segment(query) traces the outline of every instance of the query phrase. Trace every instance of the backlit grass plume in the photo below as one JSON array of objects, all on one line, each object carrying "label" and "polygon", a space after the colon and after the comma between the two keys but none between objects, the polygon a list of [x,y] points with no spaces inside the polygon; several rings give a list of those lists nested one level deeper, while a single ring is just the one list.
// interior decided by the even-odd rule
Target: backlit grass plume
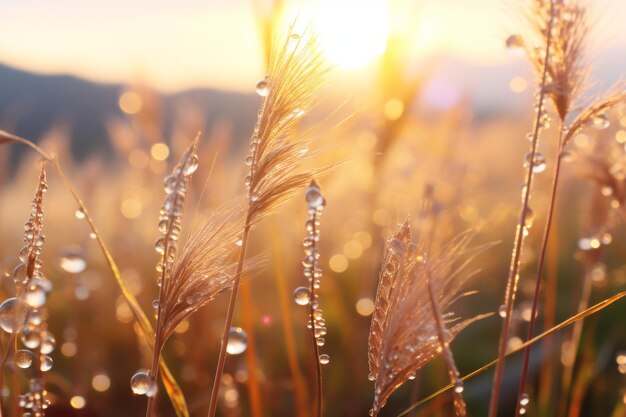
[{"label": "backlit grass plume", "polygon": [[151,371],[140,370],[131,378],[131,387],[135,393],[148,395],[147,415],[151,415],[157,388],[156,382],[159,370],[159,358],[163,346],[178,324],[232,285],[232,259],[234,232],[233,223],[224,219],[219,224],[215,215],[204,226],[191,232],[189,238],[179,253],[177,248],[182,226],[182,216],[187,192],[192,175],[198,168],[198,158],[196,151],[198,139],[196,138],[184,153],[172,173],[164,179],[165,200],[160,213],[158,229],[163,235],[155,242],[155,250],[162,256],[157,266],[159,295],[153,303],[157,316],[157,324],[155,330],[155,345]]},{"label": "backlit grass plume", "polygon": [[[42,262],[40,257],[45,239],[43,234],[44,196],[48,188],[44,163],[41,169],[37,189],[31,205],[31,214],[24,227],[24,245],[21,249],[19,255],[20,262],[13,271],[13,280],[16,287],[16,297],[5,300],[0,306],[0,327],[12,336],[5,348],[0,365],[0,374],[4,374],[4,366],[10,353],[14,347],[13,361],[16,366],[29,372],[29,391],[19,397],[19,404],[25,414],[37,417],[43,417],[50,403],[44,384],[44,373],[52,369],[52,359],[48,356],[56,347],[55,338],[48,329],[46,301],[48,293],[52,290],[52,285],[42,272]],[[18,335],[24,347],[18,350],[17,340]],[[4,389],[2,382],[4,378],[0,377],[0,387]]]},{"label": "backlit grass plume", "polygon": [[458,321],[449,310],[452,303],[462,296],[460,288],[473,273],[466,271],[469,261],[457,262],[468,253],[469,235],[465,234],[453,240],[437,254],[427,254],[413,242],[410,225],[407,219],[387,242],[381,270],[370,331],[368,356],[370,372],[369,379],[374,381],[375,395],[370,415],[375,416],[385,404],[389,396],[435,356],[443,352],[455,390],[454,395],[455,413],[458,417],[465,415],[465,404],[461,395],[463,387],[448,345],[459,332],[473,322],[485,316]]},{"label": "backlit grass plume", "polygon": [[244,222],[239,242],[240,250],[230,301],[227,312],[208,416],[214,416],[226,357],[226,347],[232,323],[241,275],[251,226],[293,195],[293,192],[306,186],[314,173],[297,171],[304,159],[311,155],[310,148],[312,136],[308,134],[296,135],[296,128],[300,120],[309,110],[327,70],[319,50],[316,36],[307,31],[302,34],[295,33],[292,26],[283,40],[278,42],[272,52],[269,65],[268,75],[256,85],[256,92],[263,100],[250,144],[250,153],[244,161],[250,166],[249,172],[244,181],[248,191]]},{"label": "backlit grass plume", "polygon": [[[558,135],[551,188],[547,208],[547,216],[538,257],[534,292],[528,330],[528,339],[533,338],[544,262],[553,220],[559,179],[566,146],[573,136],[589,125],[604,130],[609,124],[606,112],[626,98],[626,90],[623,84],[618,85],[588,105],[581,105],[582,109],[574,117],[574,106],[581,102],[581,95],[585,88],[589,67],[584,61],[585,46],[589,33],[588,4],[580,0],[567,1],[563,0],[539,1],[535,0],[530,3],[528,33],[523,37],[514,34],[509,43],[524,47],[541,80],[538,106],[536,110],[542,128],[550,127],[550,118],[545,108],[545,99],[551,102],[558,117]],[[493,388],[489,416],[495,417],[497,413],[499,392],[504,363],[504,356],[508,335],[508,324],[511,318],[519,272],[516,266],[514,280],[509,279],[505,301],[506,307]],[[525,391],[531,348],[526,347],[524,354],[516,411],[518,416],[526,413],[529,399]],[[538,172],[545,170],[546,158],[533,152],[528,160],[529,168],[542,167]],[[523,193],[530,196],[531,188],[528,183]],[[537,128],[532,140],[536,143],[539,132]],[[525,204],[521,210],[526,211],[529,205]],[[527,234],[529,228],[524,226]]]}]

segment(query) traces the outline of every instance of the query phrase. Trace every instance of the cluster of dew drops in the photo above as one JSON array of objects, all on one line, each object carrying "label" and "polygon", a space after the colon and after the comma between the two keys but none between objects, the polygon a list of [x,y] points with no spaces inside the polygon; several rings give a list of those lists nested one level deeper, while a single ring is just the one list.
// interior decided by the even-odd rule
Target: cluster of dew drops
[{"label": "cluster of dew drops", "polygon": [[[302,286],[295,289],[294,294],[294,299],[296,304],[304,306],[311,305],[312,314],[307,325],[307,327],[313,331],[316,343],[319,347],[324,346],[325,342],[324,336],[326,335],[327,331],[325,320],[323,316],[323,310],[319,308],[318,297],[315,291],[320,288],[320,280],[322,276],[322,271],[319,265],[320,253],[316,243],[320,240],[319,219],[325,206],[325,200],[318,185],[313,180],[305,193],[305,197],[308,207],[308,218],[305,224],[307,235],[303,242],[305,256],[302,261],[304,277],[308,280],[309,286]],[[328,364],[331,360],[328,354],[321,354],[318,361],[322,364]]]},{"label": "cluster of dew drops", "polygon": [[[40,373],[50,371],[53,362],[49,355],[53,352],[56,346],[56,341],[52,333],[48,331],[46,319],[47,315],[46,306],[48,294],[52,289],[52,284],[41,272],[42,262],[38,257],[41,253],[45,238],[42,233],[43,223],[43,197],[48,187],[43,175],[38,190],[33,201],[31,215],[25,226],[24,240],[25,244],[21,249],[19,255],[19,262],[13,271],[12,276],[17,289],[18,297],[13,297],[6,300],[0,305],[0,327],[6,332],[18,336],[24,348],[16,351],[13,358],[15,365],[22,369],[28,369],[34,365],[39,368],[29,382],[29,391],[19,397],[19,406],[27,411],[22,416],[31,417],[42,417],[49,405],[47,394]],[[31,262],[32,271],[28,271]]]},{"label": "cluster of dew drops", "polygon": [[[157,284],[160,288],[163,283],[161,277],[167,275],[173,266],[176,253],[176,246],[181,230],[181,221],[183,204],[190,177],[198,168],[198,156],[190,149],[187,154],[182,157],[181,162],[174,168],[173,173],[164,179],[165,200],[160,212],[158,227],[159,232],[164,235],[155,241],[155,251],[163,257],[157,265],[156,269],[159,274]],[[130,384],[133,393],[150,397],[154,396],[157,391],[157,383],[149,370],[141,369],[131,377]],[[152,307],[158,311],[159,307],[159,300],[155,299],[152,303]]]}]

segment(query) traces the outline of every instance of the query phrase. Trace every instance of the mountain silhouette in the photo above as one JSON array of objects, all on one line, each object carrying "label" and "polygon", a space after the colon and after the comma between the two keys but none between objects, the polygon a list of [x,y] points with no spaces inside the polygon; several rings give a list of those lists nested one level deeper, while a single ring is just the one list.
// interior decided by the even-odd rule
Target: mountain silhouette
[{"label": "mountain silhouette", "polygon": [[[118,104],[119,97],[129,87],[121,84],[102,84],[67,75],[41,75],[19,70],[5,65],[0,64],[0,129],[10,132],[37,142],[42,135],[60,123],[68,126],[73,156],[80,159],[94,152],[110,154],[111,148],[105,123],[112,117],[125,117]],[[171,131],[177,108],[180,104],[192,105],[201,112],[205,121],[204,132],[208,132],[217,121],[229,121],[232,126],[232,133],[235,140],[243,140],[249,136],[254,124],[260,100],[253,94],[246,94],[209,89],[194,89],[170,94],[151,92],[158,101],[160,108],[161,128],[165,140]]]}]

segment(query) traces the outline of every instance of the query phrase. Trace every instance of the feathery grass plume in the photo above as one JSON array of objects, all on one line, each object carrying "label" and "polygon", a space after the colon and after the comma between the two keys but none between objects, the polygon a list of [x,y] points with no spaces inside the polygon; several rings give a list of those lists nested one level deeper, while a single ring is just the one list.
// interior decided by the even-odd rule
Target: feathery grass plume
[{"label": "feathery grass plume", "polygon": [[[541,69],[548,74],[548,83],[543,85],[543,89],[552,103],[559,118],[557,148],[546,224],[543,232],[535,279],[535,287],[528,330],[528,339],[533,337],[544,261],[553,219],[560,173],[565,147],[569,140],[585,126],[590,125],[603,129],[609,125],[605,112],[626,98],[626,90],[621,83],[583,109],[568,126],[568,120],[574,104],[579,101],[587,79],[588,67],[584,65],[583,54],[589,29],[587,20],[588,8],[579,0],[568,1],[552,0],[550,4],[549,32],[542,31],[540,23],[533,25],[535,32],[544,42],[551,43],[551,48],[543,60],[530,48],[529,57],[537,69]],[[516,410],[516,415],[524,414],[529,401],[525,388],[531,351],[529,347],[525,350]],[[535,1],[535,12],[541,16],[541,10],[547,8],[544,4]],[[544,127],[549,126],[549,116],[544,118]],[[535,17],[532,22],[540,22]]]},{"label": "feathery grass plume", "polygon": [[375,394],[371,415],[376,416],[391,394],[409,379],[430,360],[444,350],[452,381],[455,385],[455,414],[465,415],[465,407],[461,395],[463,387],[448,345],[460,331],[483,316],[459,321],[452,313],[445,312],[461,295],[460,288],[474,273],[465,271],[471,258],[457,265],[457,260],[470,252],[467,247],[470,239],[468,234],[461,235],[445,246],[439,253],[429,256],[413,243],[410,224],[407,219],[387,242],[379,280],[368,343],[369,379],[374,382]]},{"label": "feathery grass plume", "polygon": [[308,326],[311,330],[313,349],[315,360],[315,373],[317,396],[317,417],[322,415],[322,385],[321,364],[327,364],[330,357],[326,354],[320,355],[319,348],[325,344],[324,337],[327,331],[323,315],[323,311],[319,306],[317,290],[320,286],[320,280],[322,276],[322,271],[319,264],[320,254],[318,243],[320,238],[319,221],[326,202],[317,183],[313,179],[305,193],[305,197],[308,207],[308,218],[305,224],[307,235],[303,242],[305,256],[302,261],[304,277],[308,280],[308,287],[298,287],[293,293],[297,304],[310,306]]},{"label": "feathery grass plume", "polygon": [[[588,9],[578,0],[571,1],[561,0],[533,0],[530,8],[526,14],[529,29],[523,41],[527,54],[539,77],[543,74],[544,66],[547,70],[548,81],[542,88],[546,91],[547,97],[552,103],[560,119],[565,120],[575,102],[582,91],[590,69],[583,60],[589,30],[588,23]],[[550,53],[546,61],[545,48],[549,37],[551,37]],[[545,25],[550,19],[554,19],[549,27]],[[549,124],[547,113],[545,123]]]},{"label": "feathery grass plume", "polygon": [[245,159],[246,164],[250,166],[249,173],[243,181],[248,189],[245,216],[241,237],[238,241],[239,248],[239,257],[225,323],[211,397],[208,416],[213,417],[216,411],[218,395],[226,357],[226,346],[232,324],[241,274],[243,267],[250,229],[258,221],[293,195],[293,191],[305,187],[315,172],[298,172],[302,160],[313,155],[309,150],[313,137],[309,134],[297,136],[295,131],[301,117],[308,112],[313,103],[315,94],[322,83],[327,70],[318,45],[317,37],[308,30],[301,34],[294,33],[293,23],[284,39],[278,42],[270,59],[268,75],[256,85],[256,93],[263,98],[249,148],[251,152]]},{"label": "feathery grass plume", "polygon": [[[48,329],[46,304],[48,295],[52,288],[52,284],[41,272],[42,262],[40,257],[45,239],[43,233],[44,195],[48,188],[44,163],[41,168],[37,189],[31,205],[31,213],[29,219],[25,224],[24,245],[21,249],[19,255],[20,262],[13,271],[13,278],[16,288],[16,297],[5,300],[0,306],[0,327],[12,336],[3,354],[1,365],[2,372],[10,351],[15,348],[13,361],[17,367],[24,369],[31,368],[32,374],[29,379],[29,391],[19,397],[19,405],[25,413],[38,417],[44,417],[49,401],[44,384],[44,373],[52,368],[52,360],[48,355],[54,350],[56,343],[54,336]],[[17,350],[18,345],[16,339],[19,334],[24,349]]]},{"label": "feathery grass plume", "polygon": [[196,152],[198,141],[198,136],[184,153],[172,173],[164,179],[165,200],[160,213],[158,230],[164,235],[155,242],[155,249],[162,257],[157,266],[159,293],[159,297],[152,303],[157,313],[157,323],[155,331],[155,342],[152,366],[150,371],[140,370],[131,378],[131,387],[135,393],[149,396],[147,415],[152,415],[154,403],[152,399],[156,393],[160,354],[163,346],[178,324],[232,285],[232,274],[228,274],[232,267],[233,240],[237,230],[229,218],[219,219],[217,215],[210,218],[203,227],[193,231],[179,254],[177,251],[178,241],[182,226],[182,214],[191,177],[198,167],[198,158]]}]

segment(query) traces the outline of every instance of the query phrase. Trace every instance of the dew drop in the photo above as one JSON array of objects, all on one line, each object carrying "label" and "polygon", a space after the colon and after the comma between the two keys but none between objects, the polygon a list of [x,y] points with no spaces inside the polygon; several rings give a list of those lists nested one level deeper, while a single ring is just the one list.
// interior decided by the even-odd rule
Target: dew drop
[{"label": "dew drop", "polygon": [[253,157],[254,156],[250,155],[245,158],[245,164],[249,166],[252,165],[253,161]]},{"label": "dew drop", "polygon": [[602,114],[595,116],[591,121],[591,125],[596,128],[599,129],[606,129],[610,126],[610,122],[607,116],[603,114]]},{"label": "dew drop", "polygon": [[20,329],[23,326],[26,320],[26,313],[25,309],[21,308],[20,317],[16,320],[15,315],[17,308],[17,299],[13,297],[4,301],[0,306],[0,326],[4,331],[12,334],[14,323],[17,322]]},{"label": "dew drop", "polygon": [[28,273],[27,275],[28,270],[27,265],[26,263],[19,263],[15,268],[13,271],[13,279],[15,283],[23,283],[27,282],[28,278]]},{"label": "dew drop", "polygon": [[187,176],[192,174],[198,169],[199,163],[198,156],[194,154],[192,154],[188,162],[185,166],[183,172],[183,174]]},{"label": "dew drop", "polygon": [[460,394],[464,391],[464,386],[462,381],[458,381],[455,385],[454,389],[455,393]]},{"label": "dew drop", "polygon": [[97,237],[96,233],[92,232],[91,233],[90,231],[89,236],[92,239],[96,239]]},{"label": "dew drop", "polygon": [[[546,160],[542,153],[536,152],[535,155],[534,160],[532,164],[532,171],[535,173],[540,173],[545,171],[546,167]],[[524,166],[527,167],[531,164],[531,157],[532,153],[530,151],[525,158]]]},{"label": "dew drop", "polygon": [[83,209],[82,208],[78,208],[75,212],[75,217],[80,220],[85,219],[86,215]]},{"label": "dew drop", "polygon": [[83,272],[86,268],[87,264],[82,254],[79,250],[75,249],[66,249],[61,252],[60,267],[65,271],[71,273],[77,274]]},{"label": "dew drop", "polygon": [[153,300],[151,306],[152,304],[153,309],[157,310],[159,308],[159,304],[160,304],[158,299],[154,299],[156,300]]},{"label": "dew drop", "polygon": [[304,287],[299,287],[295,289],[294,294],[294,301],[299,305],[307,305],[309,304],[311,300],[311,296],[310,291],[308,288]]},{"label": "dew drop", "polygon": [[239,247],[241,247],[243,245],[243,241],[242,238],[238,238],[235,242],[235,245]]},{"label": "dew drop", "polygon": [[368,373],[368,380],[371,381],[375,381],[375,379],[374,375],[370,373],[369,375]]},{"label": "dew drop", "polygon": [[48,371],[52,368],[53,364],[53,359],[46,355],[41,356],[40,369],[43,373]]},{"label": "dew drop", "polygon": [[316,344],[321,347],[325,345],[325,339],[320,337],[321,338],[316,338]]},{"label": "dew drop", "polygon": [[526,229],[530,229],[534,223],[535,217],[534,211],[529,207],[526,207],[525,212],[526,210],[524,225]]},{"label": "dew drop", "polygon": [[157,239],[155,243],[155,251],[160,254],[164,254],[165,250],[165,238],[161,237],[162,238]]},{"label": "dew drop", "polygon": [[24,297],[26,304],[33,308],[38,308],[44,305],[47,299],[45,291],[40,287],[36,286],[35,288],[30,289],[26,292]]},{"label": "dew drop", "polygon": [[329,355],[325,354],[321,354],[319,357],[319,362],[324,365],[328,364],[330,362],[330,358]]},{"label": "dew drop", "polygon": [[525,406],[529,404],[530,398],[529,400],[529,396],[527,393],[523,393],[520,397],[520,398],[519,402],[521,406]]},{"label": "dew drop", "polygon": [[143,369],[136,372],[132,377],[130,383],[131,389],[134,394],[141,395],[145,395],[150,397],[155,395],[157,386],[149,371]]},{"label": "dew drop", "polygon": [[25,369],[29,368],[32,364],[34,356],[32,352],[28,350],[18,350],[14,356],[14,361],[16,365],[20,368]]},{"label": "dew drop", "polygon": [[259,194],[255,192],[251,192],[253,193],[250,193],[250,200],[253,202],[255,202],[259,200]]},{"label": "dew drop", "polygon": [[45,354],[49,354],[53,352],[56,347],[56,340],[53,335],[49,332],[45,332],[45,333],[41,339],[41,345],[40,349],[41,353]]},{"label": "dew drop", "polygon": [[256,92],[259,96],[264,97],[266,97],[269,93],[269,88],[267,80],[263,80],[259,81],[256,86]]},{"label": "dew drop", "polygon": [[515,34],[508,36],[505,42],[506,47],[511,53],[518,54],[524,47],[524,43],[523,38],[519,35]]},{"label": "dew drop", "polygon": [[300,39],[300,35],[298,34],[294,34],[296,33],[292,34],[291,34],[290,38],[293,40],[298,40]]},{"label": "dew drop", "polygon": [[503,318],[505,318],[507,315],[507,309],[505,305],[504,304],[500,306],[498,310],[498,315]]},{"label": "dew drop", "polygon": [[319,186],[313,180],[305,193],[305,198],[309,208],[314,209],[319,209],[325,207],[325,200],[322,195]]},{"label": "dew drop", "polygon": [[22,332],[22,342],[27,348],[32,349],[39,347],[40,343],[40,339],[37,333],[29,330],[27,330]]},{"label": "dew drop", "polygon": [[248,339],[247,335],[243,329],[239,327],[232,327],[230,330],[226,350],[228,354],[234,355],[241,354],[247,349],[247,345]]}]

